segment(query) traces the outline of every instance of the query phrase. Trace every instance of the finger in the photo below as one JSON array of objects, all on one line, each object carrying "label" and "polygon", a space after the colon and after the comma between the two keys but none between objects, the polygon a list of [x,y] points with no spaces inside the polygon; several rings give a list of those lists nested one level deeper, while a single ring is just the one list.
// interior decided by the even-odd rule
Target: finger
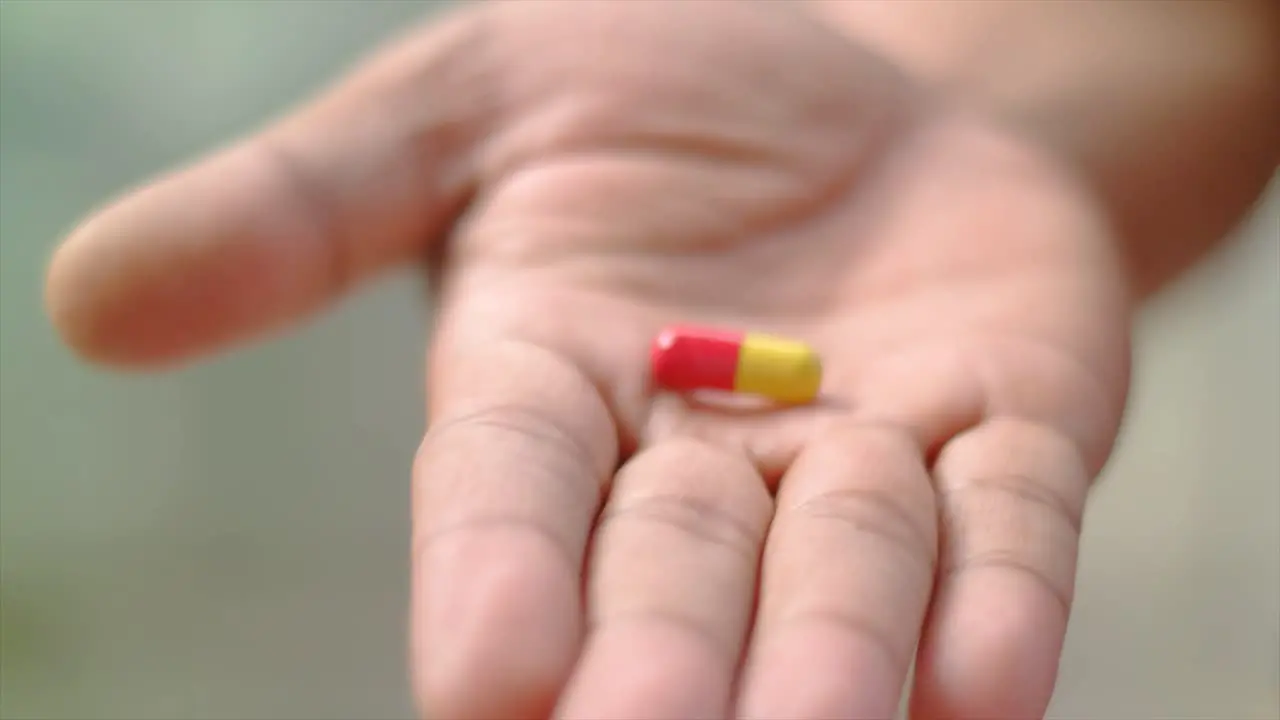
[{"label": "finger", "polygon": [[50,266],[46,294],[50,315],[69,344],[89,359],[131,366],[174,361],[273,328],[312,310],[354,282],[375,271],[418,255],[429,238],[440,236],[468,194],[468,159],[489,118],[475,13],[464,13],[388,52],[313,103],[257,135],[126,195],[86,220],[57,250]]},{"label": "finger", "polygon": [[581,631],[581,573],[587,540],[603,488],[617,461],[617,437],[611,417],[595,388],[579,370],[557,355],[533,345],[509,341],[494,341],[466,348],[443,348],[436,370],[431,423],[415,465],[413,615],[414,682],[422,708],[430,717],[499,719],[513,717],[547,716],[579,650]]},{"label": "finger", "polygon": [[919,654],[912,704],[914,718],[1042,718],[1052,695],[1073,592],[1080,524],[1089,476],[1078,449],[1061,434],[1044,426],[1013,420],[991,420],[953,439],[944,447],[934,469],[944,527],[938,586]]},{"label": "finger", "polygon": [[764,554],[760,606],[744,676],[738,716],[749,718],[890,718],[896,712],[932,586],[936,546],[933,490],[919,445],[904,431],[880,425],[846,425],[832,427],[809,444],[782,480],[777,501],[778,507]]},{"label": "finger", "polygon": [[752,610],[759,552],[773,506],[760,476],[744,457],[696,442],[673,440],[643,451],[622,469],[598,528],[591,564],[589,599],[592,631],[558,714],[571,718],[726,718],[733,681]]}]

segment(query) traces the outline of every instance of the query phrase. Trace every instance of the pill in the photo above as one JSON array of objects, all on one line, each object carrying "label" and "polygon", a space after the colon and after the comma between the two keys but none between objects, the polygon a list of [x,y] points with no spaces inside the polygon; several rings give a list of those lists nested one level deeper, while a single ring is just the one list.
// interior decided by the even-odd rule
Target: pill
[{"label": "pill", "polygon": [[816,398],[821,383],[822,369],[819,355],[805,343],[764,334],[698,327],[679,326],[666,328],[657,335],[651,351],[651,365],[654,382],[659,387],[678,392],[717,390],[761,396],[781,403],[806,403]]}]

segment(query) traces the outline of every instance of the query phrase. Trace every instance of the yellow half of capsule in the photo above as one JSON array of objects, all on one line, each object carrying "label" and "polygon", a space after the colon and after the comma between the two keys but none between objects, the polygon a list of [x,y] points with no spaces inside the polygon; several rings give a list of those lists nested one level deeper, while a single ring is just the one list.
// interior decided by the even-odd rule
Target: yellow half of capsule
[{"label": "yellow half of capsule", "polygon": [[806,403],[816,399],[820,388],[822,375],[821,360],[816,352],[806,343],[749,332],[741,343],[734,383],[735,392],[755,394],[785,403]]}]

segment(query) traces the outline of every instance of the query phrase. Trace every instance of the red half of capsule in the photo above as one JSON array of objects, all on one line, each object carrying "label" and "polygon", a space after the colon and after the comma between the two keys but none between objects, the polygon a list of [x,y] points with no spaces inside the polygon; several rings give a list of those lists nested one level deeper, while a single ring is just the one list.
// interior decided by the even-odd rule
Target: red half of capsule
[{"label": "red half of capsule", "polygon": [[658,386],[677,391],[691,391],[701,389],[713,389],[733,391],[744,334],[703,328],[672,327],[664,330],[656,337],[651,352],[651,364],[654,381]]}]

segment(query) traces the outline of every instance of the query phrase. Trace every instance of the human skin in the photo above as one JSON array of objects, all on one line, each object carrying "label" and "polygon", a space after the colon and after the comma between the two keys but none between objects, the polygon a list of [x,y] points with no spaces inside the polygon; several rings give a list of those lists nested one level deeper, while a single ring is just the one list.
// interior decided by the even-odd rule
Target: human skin
[{"label": "human skin", "polygon": [[[889,717],[914,658],[912,712],[917,718],[1042,716],[1051,696],[1071,602],[1083,503],[1116,438],[1128,389],[1130,319],[1138,300],[1202,256],[1248,209],[1276,167],[1280,127],[1280,37],[1273,3],[927,3],[525,2],[473,7],[405,35],[323,94],[252,136],[132,191],[90,216],[55,253],[48,280],[48,310],[69,344],[88,359],[117,367],[160,369],[270,333],[392,266],[428,260],[437,307],[427,375],[429,427],[413,468],[412,678],[421,709],[429,717]],[[801,409],[731,408],[653,393],[645,381],[648,342],[668,322],[726,325],[806,339],[822,352],[827,373],[821,402]]]}]

